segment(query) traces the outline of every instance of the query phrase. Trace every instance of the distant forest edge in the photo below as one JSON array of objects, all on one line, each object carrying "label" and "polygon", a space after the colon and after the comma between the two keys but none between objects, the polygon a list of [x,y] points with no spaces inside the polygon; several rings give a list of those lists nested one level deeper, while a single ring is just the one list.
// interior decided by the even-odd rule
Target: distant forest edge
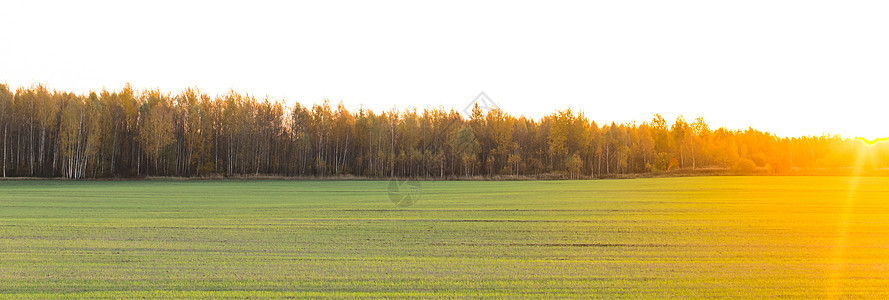
[{"label": "distant forest edge", "polygon": [[486,178],[530,177],[545,178],[592,178],[658,174],[885,174],[889,165],[889,142],[872,143],[836,136],[820,136],[785,138],[750,128],[744,130],[710,129],[702,117],[689,121],[681,117],[670,124],[659,115],[642,124],[597,124],[568,109],[557,111],[538,120],[511,116],[499,110],[485,111],[476,106],[468,120],[454,109],[436,108],[402,110],[392,109],[377,113],[364,109],[349,112],[342,104],[333,109],[327,101],[308,107],[233,92],[212,97],[193,88],[174,94],[154,90],[134,91],[129,84],[119,91],[92,92],[87,95],[48,90],[42,84],[10,91],[7,85],[0,84],[0,129],[2,136],[2,177],[122,178],[152,176],[251,176],[326,177],[349,176],[369,177]]}]

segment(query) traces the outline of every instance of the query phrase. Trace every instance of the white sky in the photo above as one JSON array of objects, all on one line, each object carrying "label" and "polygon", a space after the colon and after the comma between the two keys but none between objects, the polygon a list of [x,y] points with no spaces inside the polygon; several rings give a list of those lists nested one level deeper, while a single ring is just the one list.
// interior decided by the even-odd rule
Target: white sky
[{"label": "white sky", "polygon": [[515,1],[442,1],[434,4],[424,1],[316,1],[305,3],[247,1],[223,2],[145,1],[139,5],[120,1],[5,1],[0,8],[0,81],[14,87],[43,82],[52,88],[79,92],[119,88],[129,81],[135,87],[176,91],[194,85],[213,95],[231,89],[311,104],[327,98],[356,109],[360,104],[379,112],[390,108],[441,106],[461,110],[482,90],[510,114],[538,117],[562,108],[580,109],[597,122],[649,121],[654,113],[660,112],[671,122],[679,114],[705,117],[713,127],[745,128],[751,126],[785,136],[836,134],[871,137],[889,136],[886,118],[889,96],[889,2],[885,1],[705,1],[541,1],[537,4]]}]

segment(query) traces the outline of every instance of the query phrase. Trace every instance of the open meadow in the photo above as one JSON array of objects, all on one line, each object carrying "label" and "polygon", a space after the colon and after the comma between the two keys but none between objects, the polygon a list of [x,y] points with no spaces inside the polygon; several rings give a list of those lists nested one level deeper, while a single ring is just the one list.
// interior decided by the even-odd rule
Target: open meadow
[{"label": "open meadow", "polygon": [[889,178],[857,177],[691,177],[584,181],[423,181],[414,205],[400,208],[389,201],[387,181],[286,181],[282,180],[166,181],[79,181],[45,180],[0,182],[0,297],[64,298],[69,297],[125,298],[130,297],[403,297],[593,296],[598,297],[841,297],[863,296],[889,299]]}]

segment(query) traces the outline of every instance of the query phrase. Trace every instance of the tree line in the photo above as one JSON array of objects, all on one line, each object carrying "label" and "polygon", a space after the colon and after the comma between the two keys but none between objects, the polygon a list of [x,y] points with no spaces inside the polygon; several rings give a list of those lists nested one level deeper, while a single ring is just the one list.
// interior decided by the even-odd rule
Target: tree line
[{"label": "tree line", "polygon": [[458,178],[501,176],[545,176],[551,178],[596,178],[637,174],[697,172],[728,172],[734,174],[791,174],[811,172],[853,172],[880,171],[889,167],[889,145],[833,136],[780,137],[750,128],[745,130],[711,129],[702,117],[689,121],[681,116],[670,124],[660,115],[640,124],[599,124],[567,108],[536,120],[522,116],[514,117],[500,110],[485,111],[476,106],[468,118],[451,109],[435,108],[382,111],[378,113],[365,109],[350,111],[340,104],[333,108],[328,101],[308,107],[267,98],[261,99],[234,91],[212,97],[192,87],[176,94],[153,90],[135,91],[129,84],[118,91],[91,92],[87,95],[47,89],[43,84],[12,90],[0,83],[0,132],[2,139],[2,177],[122,178],[152,176],[235,176],[256,175],[324,177],[350,175],[373,178],[400,177]]}]

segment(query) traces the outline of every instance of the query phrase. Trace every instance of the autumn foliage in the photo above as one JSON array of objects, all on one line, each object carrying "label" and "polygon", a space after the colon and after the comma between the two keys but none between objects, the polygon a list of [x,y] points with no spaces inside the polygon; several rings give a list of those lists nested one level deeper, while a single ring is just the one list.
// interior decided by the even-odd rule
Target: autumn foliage
[{"label": "autumn foliage", "polygon": [[2,177],[27,177],[107,178],[111,177],[236,175],[327,176],[459,178],[501,176],[561,178],[590,178],[646,174],[866,174],[879,173],[889,167],[889,143],[869,144],[860,140],[831,136],[784,138],[756,130],[711,129],[701,117],[689,122],[681,117],[670,124],[659,115],[642,124],[597,124],[566,108],[537,120],[512,116],[498,110],[486,112],[476,108],[468,118],[451,109],[437,108],[401,110],[392,109],[377,113],[367,110],[349,111],[341,104],[334,108],[327,102],[309,107],[232,92],[213,97],[192,88],[174,95],[156,90],[134,91],[129,85],[118,91],[101,91],[83,95],[51,90],[39,85],[12,91],[0,84],[0,134],[2,138]]}]

